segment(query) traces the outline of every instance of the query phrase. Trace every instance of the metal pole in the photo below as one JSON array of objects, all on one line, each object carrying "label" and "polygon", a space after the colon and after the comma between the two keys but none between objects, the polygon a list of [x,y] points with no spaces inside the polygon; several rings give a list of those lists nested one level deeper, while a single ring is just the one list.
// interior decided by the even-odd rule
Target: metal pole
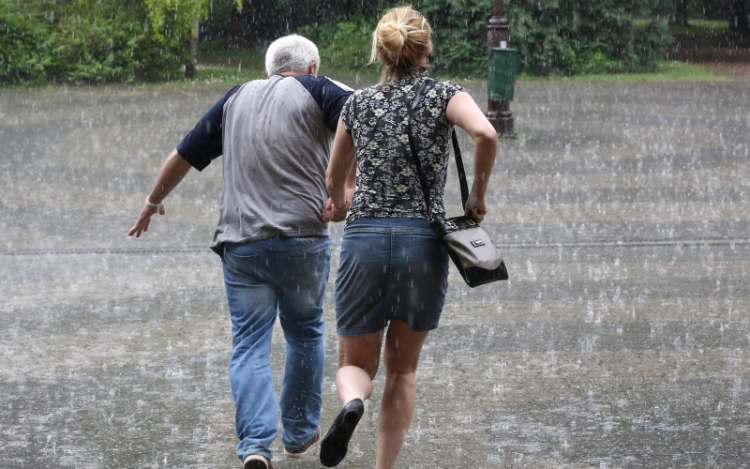
[{"label": "metal pole", "polygon": [[[509,24],[504,12],[503,0],[493,0],[493,15],[490,19],[487,28],[487,40],[488,72],[489,70],[490,47],[500,47],[503,41],[508,48],[510,35],[509,30]],[[489,99],[487,115],[488,119],[493,125],[500,135],[513,135],[514,121],[510,108],[510,101],[501,100],[503,101]]]}]

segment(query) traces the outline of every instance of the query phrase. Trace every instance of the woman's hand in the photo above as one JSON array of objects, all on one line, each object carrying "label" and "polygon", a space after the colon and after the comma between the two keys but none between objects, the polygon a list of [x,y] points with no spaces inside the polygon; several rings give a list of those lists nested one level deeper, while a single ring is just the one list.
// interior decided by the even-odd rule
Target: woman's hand
[{"label": "woman's hand", "polygon": [[321,218],[323,222],[339,222],[345,220],[346,216],[351,205],[351,202],[353,198],[353,190],[346,189],[346,201],[343,207],[335,207],[331,198],[328,199],[321,213]]},{"label": "woman's hand", "polygon": [[465,207],[465,216],[471,216],[474,221],[478,222],[482,222],[484,218],[487,213],[487,208],[484,197],[478,197],[474,190],[470,194]]}]

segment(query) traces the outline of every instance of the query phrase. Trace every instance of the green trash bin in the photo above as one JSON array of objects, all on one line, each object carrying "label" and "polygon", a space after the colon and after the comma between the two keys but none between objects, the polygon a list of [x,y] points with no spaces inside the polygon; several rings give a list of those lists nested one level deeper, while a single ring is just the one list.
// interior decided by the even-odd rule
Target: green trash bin
[{"label": "green trash bin", "polygon": [[490,49],[490,65],[488,87],[489,100],[506,101],[512,101],[514,96],[514,90],[517,54],[517,49],[496,47]]}]

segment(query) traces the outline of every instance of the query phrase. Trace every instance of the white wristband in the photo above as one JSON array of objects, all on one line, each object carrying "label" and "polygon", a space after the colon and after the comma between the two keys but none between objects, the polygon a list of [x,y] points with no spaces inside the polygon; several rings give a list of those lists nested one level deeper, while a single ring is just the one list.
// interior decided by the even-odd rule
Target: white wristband
[{"label": "white wristband", "polygon": [[146,205],[151,208],[159,208],[163,203],[163,202],[156,204],[149,201],[149,197],[148,196],[145,202]]}]

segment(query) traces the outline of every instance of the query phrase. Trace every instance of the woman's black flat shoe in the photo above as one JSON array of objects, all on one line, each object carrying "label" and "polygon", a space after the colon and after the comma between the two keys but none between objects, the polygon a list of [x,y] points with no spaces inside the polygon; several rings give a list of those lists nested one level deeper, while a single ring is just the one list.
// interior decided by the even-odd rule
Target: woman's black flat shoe
[{"label": "woman's black flat shoe", "polygon": [[320,461],[322,465],[329,468],[337,465],[343,460],[347,453],[348,449],[348,444],[356,427],[364,412],[364,404],[362,400],[355,398],[347,403],[342,409],[321,441],[320,454]]}]

